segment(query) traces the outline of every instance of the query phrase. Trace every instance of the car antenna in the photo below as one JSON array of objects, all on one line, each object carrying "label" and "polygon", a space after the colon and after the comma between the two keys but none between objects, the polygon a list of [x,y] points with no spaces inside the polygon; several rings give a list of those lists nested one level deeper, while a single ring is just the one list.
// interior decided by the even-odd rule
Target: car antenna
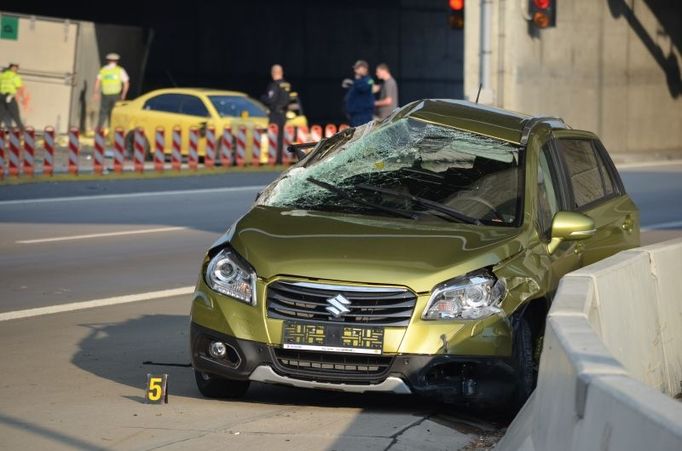
[{"label": "car antenna", "polygon": [[482,82],[479,86],[475,103],[478,104],[480,95],[482,88]]},{"label": "car antenna", "polygon": [[167,76],[171,82],[173,86],[173,87],[177,88],[178,86],[174,79],[173,78],[169,70],[167,70],[165,71]]}]

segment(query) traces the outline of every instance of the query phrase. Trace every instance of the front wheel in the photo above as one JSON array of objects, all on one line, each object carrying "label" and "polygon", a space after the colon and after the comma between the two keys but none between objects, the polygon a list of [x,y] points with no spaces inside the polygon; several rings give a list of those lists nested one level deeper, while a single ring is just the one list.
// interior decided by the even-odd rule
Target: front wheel
[{"label": "front wheel", "polygon": [[534,389],[537,381],[537,366],[534,357],[534,343],[532,331],[526,319],[522,317],[519,321],[518,327],[513,338],[513,351],[512,356],[514,369],[516,374],[516,382],[511,404],[511,408],[516,412],[522,407]]},{"label": "front wheel", "polygon": [[[126,155],[128,159],[132,160],[134,157],[134,131],[129,131],[125,138],[125,145]],[[145,161],[152,161],[152,156],[149,142],[144,135],[144,157]]]},{"label": "front wheel", "polygon": [[248,389],[250,381],[233,380],[224,378],[207,373],[194,370],[197,386],[201,394],[209,398],[226,398],[233,399],[242,397]]}]

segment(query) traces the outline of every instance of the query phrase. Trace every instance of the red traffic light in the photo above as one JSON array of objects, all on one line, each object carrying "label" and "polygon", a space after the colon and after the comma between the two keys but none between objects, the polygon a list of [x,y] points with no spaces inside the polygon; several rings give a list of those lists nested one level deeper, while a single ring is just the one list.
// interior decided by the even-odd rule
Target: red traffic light
[{"label": "red traffic light", "polygon": [[534,3],[537,8],[542,9],[546,9],[550,7],[551,5],[551,1],[549,0],[534,0]]},{"label": "red traffic light", "polygon": [[528,0],[528,8],[529,18],[535,27],[542,29],[548,28],[556,26],[556,20],[557,0]]},{"label": "red traffic light", "polygon": [[464,9],[464,0],[449,0],[449,3],[450,9],[456,11],[460,11]]}]

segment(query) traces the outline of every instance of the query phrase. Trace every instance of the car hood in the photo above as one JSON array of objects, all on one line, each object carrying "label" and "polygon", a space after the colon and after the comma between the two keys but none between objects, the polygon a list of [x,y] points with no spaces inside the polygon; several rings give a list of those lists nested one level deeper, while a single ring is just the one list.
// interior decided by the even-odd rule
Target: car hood
[{"label": "car hood", "polygon": [[386,218],[327,212],[296,210],[256,206],[238,222],[226,237],[237,252],[253,265],[259,277],[269,279],[278,276],[289,276],[330,281],[406,286],[417,292],[427,292],[441,282],[477,269],[495,264],[519,252],[523,248],[519,236],[522,230],[515,228],[480,226],[446,222],[431,223],[398,218]]}]

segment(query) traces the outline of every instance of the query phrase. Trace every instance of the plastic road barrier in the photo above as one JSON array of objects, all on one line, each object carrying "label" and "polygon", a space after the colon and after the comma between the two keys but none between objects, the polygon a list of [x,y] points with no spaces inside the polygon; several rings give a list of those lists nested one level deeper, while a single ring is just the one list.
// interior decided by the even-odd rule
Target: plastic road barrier
[{"label": "plastic road barrier", "polygon": [[80,152],[79,131],[77,127],[72,127],[69,131],[69,147],[68,170],[72,175],[78,175],[79,171],[79,156]]},{"label": "plastic road barrier", "polygon": [[55,128],[47,126],[44,130],[44,150],[43,171],[43,175],[52,176],[54,172],[55,139]]}]

